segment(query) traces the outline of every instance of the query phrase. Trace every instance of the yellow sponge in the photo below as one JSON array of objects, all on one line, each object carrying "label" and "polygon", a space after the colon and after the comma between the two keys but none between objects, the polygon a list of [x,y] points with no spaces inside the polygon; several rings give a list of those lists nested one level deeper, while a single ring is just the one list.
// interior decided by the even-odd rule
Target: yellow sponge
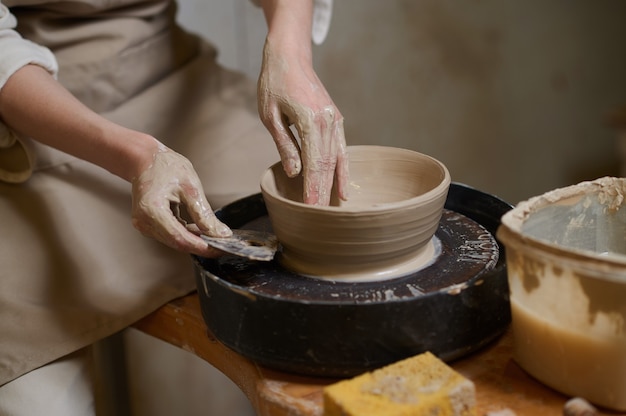
[{"label": "yellow sponge", "polygon": [[324,388],[324,416],[475,416],[475,388],[473,383],[455,371],[429,351],[411,358],[406,359],[374,371],[366,373],[352,379],[338,382]]}]

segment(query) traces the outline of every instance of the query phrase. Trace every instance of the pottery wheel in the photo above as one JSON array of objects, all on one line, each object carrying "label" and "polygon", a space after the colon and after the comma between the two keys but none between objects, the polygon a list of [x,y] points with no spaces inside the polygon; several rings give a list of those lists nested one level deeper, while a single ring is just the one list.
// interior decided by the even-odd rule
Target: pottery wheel
[{"label": "pottery wheel", "polygon": [[[260,262],[230,255],[216,259],[194,258],[203,316],[208,327],[221,342],[259,364],[285,371],[309,375],[339,377],[352,376],[428,350],[449,362],[481,347],[502,333],[510,321],[504,252],[494,237],[500,218],[511,206],[496,198],[460,184],[452,184],[441,221],[434,238],[438,248],[435,258],[424,267],[405,276],[383,281],[347,283],[302,276],[282,267],[278,258],[270,262]],[[256,194],[229,205],[216,212],[221,220],[234,228],[272,231],[261,194]]]}]

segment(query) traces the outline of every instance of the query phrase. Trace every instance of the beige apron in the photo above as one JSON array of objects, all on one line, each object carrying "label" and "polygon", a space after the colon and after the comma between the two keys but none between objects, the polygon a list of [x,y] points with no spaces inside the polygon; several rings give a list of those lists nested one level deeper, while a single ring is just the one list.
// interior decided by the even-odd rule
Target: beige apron
[{"label": "beige apron", "polygon": [[[100,168],[36,143],[37,163],[32,177],[23,184],[0,184],[0,385],[38,367],[122,329],[166,302],[195,288],[190,256],[176,252],[143,236],[132,227],[130,220],[130,185]],[[173,26],[174,10],[167,1],[139,2],[128,1],[42,2],[31,1],[32,7],[12,9],[18,19],[18,29],[25,37],[52,48],[60,62],[59,79],[85,103],[120,124],[150,133],[171,147],[188,156],[198,171],[213,208],[259,191],[258,182],[261,171],[279,159],[272,140],[257,118],[254,83],[217,66],[213,48]],[[4,3],[11,7],[26,3],[18,0]]]}]

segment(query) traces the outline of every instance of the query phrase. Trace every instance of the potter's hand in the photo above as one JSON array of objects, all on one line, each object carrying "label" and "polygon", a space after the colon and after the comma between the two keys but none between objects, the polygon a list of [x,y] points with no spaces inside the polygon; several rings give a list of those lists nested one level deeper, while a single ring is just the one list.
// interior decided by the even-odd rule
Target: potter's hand
[{"label": "potter's hand", "polygon": [[50,146],[95,164],[132,183],[133,211],[133,225],[143,233],[179,250],[213,258],[220,253],[210,247],[197,235],[178,221],[172,209],[183,203],[195,223],[195,232],[218,236],[231,236],[231,230],[216,219],[204,195],[200,181],[189,161],[180,155],[168,149],[150,135],[138,132],[116,124],[89,109],[59,83],[52,75],[39,65],[32,64],[24,66],[14,73],[0,90],[0,119],[11,128]]},{"label": "potter's hand", "polygon": [[[304,202],[310,204],[328,205],[334,179],[341,199],[347,200],[348,166],[342,116],[314,71],[309,60],[278,53],[273,50],[270,42],[266,42],[261,72],[258,84],[259,115],[264,124],[274,138],[286,174],[291,177],[303,173],[304,185]],[[300,138],[300,146],[289,128],[292,123],[295,127]]]},{"label": "potter's hand", "polygon": [[[132,211],[133,225],[146,236],[151,237],[175,249],[207,257],[219,256],[219,251],[211,248],[196,234],[200,232],[212,236],[228,237],[232,234],[231,230],[216,218],[204,194],[201,183],[190,161],[178,153],[164,147],[155,153],[153,163],[132,181]],[[177,215],[180,204],[184,204],[196,226],[186,226],[179,219]]]}]

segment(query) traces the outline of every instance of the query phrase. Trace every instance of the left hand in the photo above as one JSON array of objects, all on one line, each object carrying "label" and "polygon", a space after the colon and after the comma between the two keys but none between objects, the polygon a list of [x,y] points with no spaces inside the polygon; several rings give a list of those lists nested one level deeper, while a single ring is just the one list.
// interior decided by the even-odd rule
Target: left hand
[{"label": "left hand", "polygon": [[[198,234],[202,233],[213,237],[228,237],[232,235],[230,228],[218,220],[205,197],[201,183],[190,161],[181,155],[163,146],[153,154],[153,162],[137,177],[132,180],[132,220],[134,227],[146,236],[153,238],[177,250],[191,253],[206,257],[215,257],[222,254],[207,244]],[[179,207],[182,203],[195,223],[187,225],[179,218]]]},{"label": "left hand", "polygon": [[[304,190],[303,201],[308,204],[329,205],[332,187],[335,180],[339,198],[347,200],[348,170],[348,163],[343,125],[343,117],[313,69],[310,60],[293,55],[279,53],[268,40],[264,48],[264,56],[258,84],[259,115],[262,121],[273,137],[282,161],[283,168],[290,178],[302,173],[304,181]],[[294,125],[300,138],[299,144],[288,126]]]}]

